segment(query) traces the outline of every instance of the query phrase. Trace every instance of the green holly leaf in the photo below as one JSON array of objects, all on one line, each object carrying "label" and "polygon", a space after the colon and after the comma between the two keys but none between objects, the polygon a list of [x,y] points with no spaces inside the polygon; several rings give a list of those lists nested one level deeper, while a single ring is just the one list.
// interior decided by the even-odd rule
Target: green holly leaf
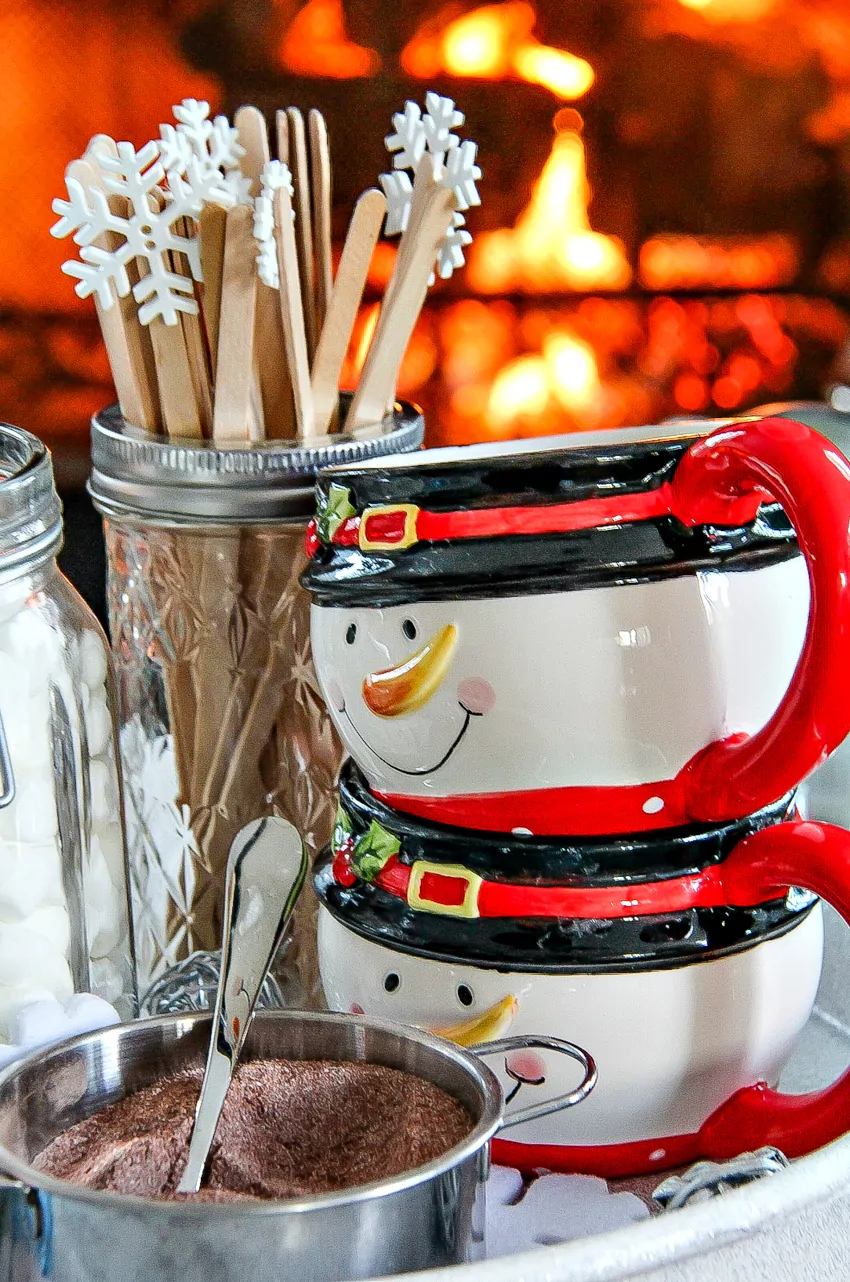
[{"label": "green holly leaf", "polygon": [[355,873],[364,881],[371,882],[379,874],[386,864],[400,849],[400,841],[384,829],[377,821],[373,820],[368,830],[355,841],[351,862]]},{"label": "green holly leaf", "polygon": [[331,842],[333,853],[338,853],[352,835],[353,829],[352,821],[350,817],[339,803],[337,811]]},{"label": "green holly leaf", "polygon": [[356,510],[350,502],[350,489],[332,482],[326,495],[320,492],[317,508],[317,534],[324,543],[330,543],[339,527],[350,517],[356,515]]}]

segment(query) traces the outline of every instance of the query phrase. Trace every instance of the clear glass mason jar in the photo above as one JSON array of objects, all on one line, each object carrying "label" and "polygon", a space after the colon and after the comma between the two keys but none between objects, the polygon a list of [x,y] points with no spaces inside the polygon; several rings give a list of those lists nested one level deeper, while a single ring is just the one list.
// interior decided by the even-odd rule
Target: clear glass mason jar
[{"label": "clear glass mason jar", "polygon": [[15,1042],[17,1013],[32,1002],[53,998],[65,1007],[75,993],[93,993],[114,1005],[123,1018],[135,1013],[135,993],[108,645],[95,617],[57,568],[56,555],[62,540],[61,512],[48,451],[34,436],[13,427],[0,425],[0,1004],[0,1042]]},{"label": "clear glass mason jar", "polygon": [[[117,682],[129,869],[140,997],[154,984],[149,1011],[209,1005],[214,952],[220,947],[225,869],[231,841],[245,824],[264,815],[280,815],[294,823],[314,856],[330,839],[336,807],[335,786],[343,751],[324,706],[312,666],[308,594],[300,587],[306,526],[314,510],[313,478],[320,467],[419,448],[425,428],[419,411],[399,407],[392,420],[356,438],[337,436],[306,444],[272,440],[249,448],[216,448],[210,443],[174,442],[129,428],[114,407],[93,419],[91,494],[104,519],[109,571],[109,615]],[[311,1006],[320,1000],[315,939],[316,903],[308,883],[296,909],[292,933],[273,965],[269,1001]]]}]

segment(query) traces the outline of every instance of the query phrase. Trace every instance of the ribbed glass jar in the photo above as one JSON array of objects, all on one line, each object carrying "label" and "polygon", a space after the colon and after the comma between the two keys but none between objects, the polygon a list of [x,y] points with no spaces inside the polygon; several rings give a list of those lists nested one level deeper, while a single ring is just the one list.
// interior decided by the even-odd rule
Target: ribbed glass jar
[{"label": "ribbed glass jar", "polygon": [[[400,407],[391,420],[358,438],[332,437],[308,444],[271,440],[258,447],[236,449],[146,435],[126,425],[117,410],[107,410],[93,420],[91,494],[104,519],[109,571],[109,615],[117,679],[129,864],[140,994],[150,1013],[210,1005],[209,973],[221,940],[224,872],[231,843],[244,824],[264,815],[280,815],[294,823],[314,856],[330,839],[336,805],[335,783],[343,752],[318,689],[310,648],[309,599],[298,580],[307,563],[304,545],[306,526],[314,510],[314,475],[321,466],[416,449],[425,429],[419,412]],[[269,1001],[310,1006],[320,1001],[316,953],[316,901],[307,888],[297,906],[292,933],[273,964]]]}]

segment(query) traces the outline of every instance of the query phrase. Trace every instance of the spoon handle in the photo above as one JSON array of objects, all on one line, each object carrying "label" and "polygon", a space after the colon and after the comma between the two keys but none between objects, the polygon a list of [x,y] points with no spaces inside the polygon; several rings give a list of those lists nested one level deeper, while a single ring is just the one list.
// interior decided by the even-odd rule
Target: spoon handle
[{"label": "spoon handle", "polygon": [[253,821],[236,835],[229,854],[226,876],[221,970],[208,1057],[191,1137],[188,1158],[177,1192],[198,1192],[231,1078],[254,1013],[256,1001],[304,881],[308,865],[307,852],[296,829],[282,818],[271,817]]}]

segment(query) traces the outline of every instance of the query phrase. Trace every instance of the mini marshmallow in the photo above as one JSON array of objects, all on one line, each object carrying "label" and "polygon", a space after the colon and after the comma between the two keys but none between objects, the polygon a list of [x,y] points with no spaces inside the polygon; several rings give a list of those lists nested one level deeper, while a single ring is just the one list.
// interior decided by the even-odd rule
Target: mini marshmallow
[{"label": "mini marshmallow", "polygon": [[22,609],[0,629],[0,651],[25,662],[32,670],[46,672],[61,671],[64,667],[62,657],[65,645],[64,635],[41,613],[41,603],[36,600],[34,607]]},{"label": "mini marshmallow", "polygon": [[92,690],[105,684],[107,675],[107,661],[104,641],[94,630],[88,630],[83,633],[79,640],[79,672],[82,679],[88,687]]},{"label": "mini marshmallow", "polygon": [[123,887],[125,883],[125,863],[122,837],[117,812],[110,823],[98,827],[97,833],[92,836],[91,849],[97,847],[104,858],[109,871],[110,878],[114,886],[119,888],[118,893],[123,896]]},{"label": "mini marshmallow", "polygon": [[[0,1040],[7,1042],[13,1041],[11,1028],[19,1012],[26,1007],[40,1002],[54,1002],[56,998],[51,987],[46,987],[33,982],[11,985],[0,985]],[[68,983],[65,991],[60,995],[67,1000],[72,995],[73,987],[68,971]]]},{"label": "mini marshmallow", "polygon": [[17,789],[15,799],[11,804],[0,810],[0,839],[38,844],[49,844],[57,830],[57,818],[52,776],[46,775],[16,779]]},{"label": "mini marshmallow", "polygon": [[96,824],[103,823],[113,818],[117,812],[117,801],[114,790],[114,781],[111,772],[106,763],[101,760],[94,760],[90,762],[89,774],[92,818]]},{"label": "mini marshmallow", "polygon": [[118,945],[122,934],[120,914],[114,895],[105,900],[96,901],[87,899],[86,906],[86,920],[89,954],[92,959],[108,956]]},{"label": "mini marshmallow", "polygon": [[72,1029],[68,1036],[112,1026],[120,1022],[119,1014],[110,1003],[93,993],[80,993],[74,995],[66,1005],[66,1017]]},{"label": "mini marshmallow", "polygon": [[34,584],[31,575],[24,575],[8,580],[0,586],[0,627],[6,624],[24,608],[34,589]]},{"label": "mini marshmallow", "polygon": [[98,756],[104,753],[110,742],[112,731],[112,723],[108,707],[105,699],[99,696],[91,695],[85,708],[85,717],[89,751],[92,756]]},{"label": "mini marshmallow", "polygon": [[[58,997],[69,997],[73,991],[73,984],[65,954],[68,943],[68,919],[64,910],[41,909],[42,914],[57,911],[64,913],[64,922],[56,922],[56,938],[50,940],[42,933],[30,930],[23,924],[5,924],[0,931],[0,984],[11,985],[29,982],[38,987],[46,988]],[[26,921],[32,921],[38,914],[32,914]]]},{"label": "mini marshmallow", "polygon": [[70,921],[68,911],[64,905],[41,905],[18,923],[8,923],[6,927],[8,931],[25,931],[47,942],[50,948],[67,955],[70,942]]},{"label": "mini marshmallow", "polygon": [[32,1001],[28,1001],[22,1005],[9,1016],[9,1038],[12,1043],[28,1047],[42,1046],[67,1036],[68,1020],[64,1006],[53,996],[45,997]]},{"label": "mini marshmallow", "polygon": [[118,1013],[112,1005],[92,993],[75,994],[67,1003],[61,1003],[51,996],[45,995],[27,1001],[10,1014],[8,1022],[10,1042],[8,1059],[14,1058],[16,1053],[36,1049],[81,1034],[111,1026],[119,1022]]},{"label": "mini marshmallow", "polygon": [[0,922],[22,920],[41,906],[52,904],[64,905],[64,898],[60,851],[56,841],[35,845],[0,840]]}]

